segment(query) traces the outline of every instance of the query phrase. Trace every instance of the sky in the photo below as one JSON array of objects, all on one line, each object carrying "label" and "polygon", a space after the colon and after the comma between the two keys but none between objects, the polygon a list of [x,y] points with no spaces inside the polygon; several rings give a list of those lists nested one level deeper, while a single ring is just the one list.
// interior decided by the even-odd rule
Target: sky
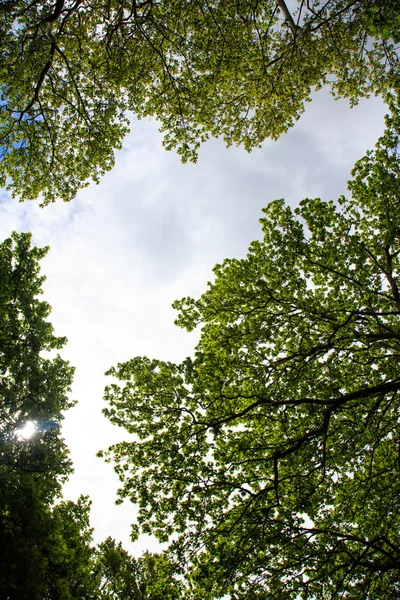
[{"label": "sky", "polygon": [[319,91],[296,126],[277,141],[267,141],[250,155],[242,148],[226,149],[222,140],[211,140],[201,148],[197,164],[182,164],[177,155],[162,148],[162,139],[155,120],[132,121],[132,128],[116,158],[116,167],[99,182],[85,189],[70,203],[56,203],[41,209],[38,202],[19,203],[0,190],[0,241],[14,231],[32,231],[34,245],[52,247],[41,265],[46,278],[43,297],[53,308],[50,318],[57,334],[70,340],[61,354],[76,367],[72,396],[79,403],[65,415],[63,434],[70,448],[75,470],[64,490],[64,498],[75,500],[81,494],[88,494],[93,501],[91,517],[96,544],[111,535],[137,556],[145,549],[158,550],[156,541],[146,536],[134,544],[130,543],[130,524],[135,520],[136,510],[130,503],[115,506],[118,483],[111,466],[95,456],[97,451],[128,437],[124,430],[111,426],[102,415],[104,387],[108,380],[103,373],[112,366],[140,355],[179,362],[192,353],[197,337],[174,326],[173,301],[184,296],[200,296],[212,276],[212,268],[226,257],[243,257],[250,242],[260,237],[261,209],[274,199],[283,198],[293,207],[306,197],[334,199],[345,193],[352,166],[376,141],[383,131],[385,106],[377,97],[362,101],[351,110],[345,100],[335,101],[325,89]]}]

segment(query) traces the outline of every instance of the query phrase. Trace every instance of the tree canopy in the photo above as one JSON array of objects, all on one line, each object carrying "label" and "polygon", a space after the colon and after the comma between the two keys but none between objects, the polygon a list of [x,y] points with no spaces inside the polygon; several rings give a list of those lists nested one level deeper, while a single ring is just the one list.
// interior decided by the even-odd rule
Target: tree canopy
[{"label": "tree canopy", "polygon": [[139,504],[139,529],[170,543],[170,551],[186,570],[199,598],[265,599],[376,599],[400,597],[400,435],[398,418],[400,403],[399,355],[400,351],[400,208],[399,167],[400,114],[398,98],[392,96],[386,130],[375,148],[356,164],[349,183],[350,197],[340,197],[338,202],[306,199],[294,210],[278,199],[264,209],[262,241],[254,241],[244,259],[228,259],[214,268],[214,279],[200,299],[184,298],[176,303],[178,325],[189,330],[202,327],[194,357],[177,364],[139,356],[108,371],[116,380],[105,389],[106,416],[135,436],[135,440],[114,445],[105,456],[114,462],[122,484],[118,495]]},{"label": "tree canopy", "polygon": [[[28,472],[41,475],[40,480],[46,487],[45,494],[48,500],[60,492],[60,486],[72,470],[66,447],[59,432],[64,412],[74,405],[69,395],[74,369],[54,351],[59,350],[66,344],[66,338],[55,336],[52,325],[47,318],[52,309],[48,303],[40,299],[44,277],[40,275],[40,262],[47,253],[48,248],[31,247],[31,234],[26,233],[14,234],[0,244],[0,388],[1,392],[0,411],[0,463],[7,469]],[[28,423],[37,428],[36,434],[24,444],[17,444],[18,431]]]},{"label": "tree canopy", "polygon": [[[81,496],[76,503],[69,501],[61,501],[54,507],[40,495],[40,488],[31,476],[20,477],[19,484],[11,495],[11,482],[2,480],[3,489],[1,495],[0,518],[0,532],[2,543],[2,550],[0,560],[0,592],[2,597],[11,600],[97,600],[98,581],[93,572],[94,550],[92,543],[92,530],[89,523],[90,500]],[[8,504],[4,506],[4,499],[7,495]]]},{"label": "tree canopy", "polygon": [[40,275],[40,262],[49,250],[31,246],[31,234],[14,234],[0,244],[0,507],[0,531],[1,547],[0,570],[0,596],[12,600],[68,600],[84,596],[88,590],[88,564],[92,551],[90,546],[89,501],[82,497],[77,503],[61,502],[61,486],[72,470],[67,448],[60,434],[63,412],[75,404],[69,398],[74,368],[53,352],[60,349],[66,344],[66,338],[54,336],[52,324],[47,319],[52,308],[40,298],[44,277]]},{"label": "tree canopy", "polygon": [[61,486],[72,470],[67,448],[61,436],[60,427],[64,412],[74,405],[69,396],[74,369],[55,352],[65,346],[66,338],[56,337],[48,317],[52,308],[40,298],[44,278],[40,273],[40,263],[49,248],[31,247],[31,233],[14,234],[0,244],[0,541],[0,597],[9,600],[174,600],[180,597],[181,584],[175,577],[173,567],[164,556],[147,553],[137,560],[110,538],[95,548],[90,523],[90,498],[81,495],[76,502],[63,500]]},{"label": "tree canopy", "polygon": [[363,95],[382,92],[398,72],[397,42],[399,21],[396,2],[383,3],[379,0],[315,0],[287,3],[283,0],[195,0],[132,0],[3,0],[0,4],[0,184],[5,185],[22,200],[41,197],[44,204],[57,199],[69,200],[92,179],[96,180],[114,165],[114,156],[129,128],[127,110],[138,117],[155,116],[165,135],[164,144],[167,149],[176,148],[183,160],[195,160],[200,143],[210,136],[223,136],[227,144],[242,144],[249,151],[268,137],[276,138],[291,127],[301,114],[312,90],[328,83],[336,95],[348,97],[353,104]]},{"label": "tree canopy", "polygon": [[98,600],[178,600],[182,598],[183,588],[182,582],[176,578],[173,565],[163,555],[146,552],[139,558],[133,557],[111,538],[107,539],[97,547],[94,571],[99,578]]}]

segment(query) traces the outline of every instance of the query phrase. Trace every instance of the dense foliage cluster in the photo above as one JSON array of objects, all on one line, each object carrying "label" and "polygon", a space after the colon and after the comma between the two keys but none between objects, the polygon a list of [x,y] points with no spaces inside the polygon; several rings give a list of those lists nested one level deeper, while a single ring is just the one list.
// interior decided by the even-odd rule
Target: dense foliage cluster
[{"label": "dense foliage cluster", "polygon": [[195,160],[199,144],[210,136],[222,136],[228,144],[242,144],[249,151],[269,137],[276,138],[291,127],[301,115],[313,89],[328,84],[335,95],[349,98],[352,103],[370,93],[380,93],[398,72],[399,20],[395,0],[312,0],[287,3],[283,0],[142,0],[32,0],[2,0],[0,6],[0,182],[22,199],[42,198],[44,204],[57,199],[70,200],[91,178],[96,180],[114,165],[114,153],[121,145],[129,126],[126,111],[131,111],[138,117],[155,116],[165,134],[164,144],[167,149],[176,148],[184,160]]},{"label": "dense foliage cluster", "polygon": [[201,336],[194,355],[180,365],[139,356],[108,371],[118,380],[106,388],[107,418],[136,435],[136,441],[117,444],[108,451],[123,484],[119,496],[138,503],[140,529],[171,543],[170,550],[186,569],[199,598],[219,598],[228,593],[231,599],[327,599],[340,598],[377,600],[400,597],[400,434],[398,417],[400,406],[400,200],[399,173],[400,111],[397,97],[392,97],[386,132],[375,148],[356,164],[349,186],[351,195],[336,202],[306,198],[294,211],[279,199],[268,206],[261,222],[265,239],[251,243],[246,259],[228,259],[214,268],[215,279],[199,299],[186,298],[176,303],[178,325],[189,330],[201,325]]},{"label": "dense foliage cluster", "polygon": [[180,583],[176,580],[171,566],[166,559],[148,553],[138,560],[132,557],[110,538],[95,548],[89,518],[91,500],[81,496],[76,503],[62,500],[61,485],[72,471],[67,449],[60,434],[60,426],[64,412],[74,404],[68,398],[74,369],[59,356],[54,356],[51,351],[62,349],[67,339],[54,336],[53,328],[47,318],[51,310],[49,305],[39,298],[44,277],[40,276],[39,262],[49,250],[31,247],[31,234],[14,234],[0,245],[0,541],[0,597],[9,600],[176,600],[180,593]]}]

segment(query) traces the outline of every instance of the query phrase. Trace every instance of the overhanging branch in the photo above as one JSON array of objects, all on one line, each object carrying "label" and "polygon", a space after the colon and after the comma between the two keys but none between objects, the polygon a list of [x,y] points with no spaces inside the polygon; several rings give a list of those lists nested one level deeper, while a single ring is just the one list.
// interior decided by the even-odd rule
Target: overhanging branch
[{"label": "overhanging branch", "polygon": [[296,24],[284,0],[277,0],[277,4],[279,8],[282,12],[286,23],[294,35],[300,30],[301,30],[301,27]]}]

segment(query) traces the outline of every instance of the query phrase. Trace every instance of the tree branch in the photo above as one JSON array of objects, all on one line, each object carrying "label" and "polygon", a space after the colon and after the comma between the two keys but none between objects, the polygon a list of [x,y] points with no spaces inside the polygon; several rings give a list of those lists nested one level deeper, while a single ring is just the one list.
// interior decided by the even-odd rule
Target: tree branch
[{"label": "tree branch", "polygon": [[298,31],[301,31],[301,27],[296,24],[284,0],[277,0],[277,5],[282,12],[284,16],[285,20],[286,23],[294,35],[296,35]]}]

